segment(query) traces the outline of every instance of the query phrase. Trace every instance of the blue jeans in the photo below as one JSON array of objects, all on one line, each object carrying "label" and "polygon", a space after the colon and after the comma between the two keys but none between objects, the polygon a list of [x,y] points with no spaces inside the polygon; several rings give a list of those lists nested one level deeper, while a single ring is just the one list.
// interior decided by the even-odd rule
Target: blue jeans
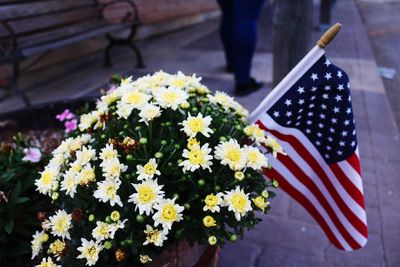
[{"label": "blue jeans", "polygon": [[235,77],[236,84],[241,84],[249,82],[251,78],[250,74],[252,59],[255,51],[257,40],[257,21],[261,13],[265,0],[217,0],[222,13],[220,28],[220,33],[225,52],[225,55],[228,68],[233,68]]}]

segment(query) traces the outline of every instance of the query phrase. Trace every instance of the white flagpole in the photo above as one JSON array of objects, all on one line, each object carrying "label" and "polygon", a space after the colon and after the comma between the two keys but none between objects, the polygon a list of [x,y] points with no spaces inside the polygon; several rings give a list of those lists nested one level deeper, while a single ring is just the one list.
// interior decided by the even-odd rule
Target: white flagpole
[{"label": "white flagpole", "polygon": [[249,118],[249,122],[252,123],[256,121],[258,117],[274,104],[276,102],[275,100],[279,99],[294,83],[300,79],[300,78],[325,52],[324,48],[336,35],[341,28],[341,24],[337,23],[327,31],[326,31],[317,43],[317,45],[295,66],[284,78],[264,99],[250,115]]}]

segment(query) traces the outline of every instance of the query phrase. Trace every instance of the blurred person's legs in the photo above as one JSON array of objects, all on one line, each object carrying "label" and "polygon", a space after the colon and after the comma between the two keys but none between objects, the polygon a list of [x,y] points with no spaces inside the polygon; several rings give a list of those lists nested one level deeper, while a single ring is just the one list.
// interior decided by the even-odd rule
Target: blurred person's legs
[{"label": "blurred person's legs", "polygon": [[233,0],[218,0],[218,2],[221,12],[220,31],[220,35],[224,49],[225,53],[226,63],[226,72],[233,72],[234,68],[234,60],[233,55],[234,57],[233,45],[234,31],[233,27],[234,21],[233,14],[234,16],[233,7]]}]

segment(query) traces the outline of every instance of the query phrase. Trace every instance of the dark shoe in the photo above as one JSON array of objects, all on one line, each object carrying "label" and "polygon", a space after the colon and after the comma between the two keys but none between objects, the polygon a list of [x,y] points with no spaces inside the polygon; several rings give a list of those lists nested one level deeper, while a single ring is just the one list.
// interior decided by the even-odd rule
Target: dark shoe
[{"label": "dark shoe", "polygon": [[254,92],[260,89],[264,86],[264,83],[256,80],[254,78],[250,78],[252,79],[248,82],[243,84],[237,84],[235,87],[235,94],[238,96],[245,96]]},{"label": "dark shoe", "polygon": [[234,67],[232,66],[227,65],[225,68],[225,72],[230,73],[234,73]]}]

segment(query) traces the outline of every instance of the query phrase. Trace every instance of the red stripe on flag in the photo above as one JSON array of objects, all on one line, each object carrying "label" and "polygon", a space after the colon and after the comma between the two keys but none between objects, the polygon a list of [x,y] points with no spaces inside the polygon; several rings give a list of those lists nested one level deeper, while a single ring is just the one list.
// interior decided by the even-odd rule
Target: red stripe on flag
[{"label": "red stripe on flag", "polygon": [[360,248],[360,245],[345,228],[333,209],[328,202],[324,196],[316,185],[291,158],[287,156],[283,156],[279,155],[278,160],[283,163],[298,180],[307,187],[318,200],[329,216],[341,234],[353,249],[357,249]]},{"label": "red stripe on flag", "polygon": [[321,215],[307,198],[295,188],[286,181],[276,170],[272,168],[273,169],[267,170],[265,174],[269,177],[277,180],[281,188],[286,192],[294,199],[302,205],[311,215],[318,223],[330,241],[338,248],[344,250],[343,246],[340,243],[336,237],[331,230],[329,226],[325,221]]},{"label": "red stripe on flag", "polygon": [[[330,180],[327,176],[325,172],[319,164],[305,147],[294,137],[290,135],[286,135],[282,134],[277,131],[268,129],[261,121],[257,121],[257,123],[263,130],[271,132],[274,135],[281,140],[290,143],[307,163],[308,163],[321,180],[332,196],[345,216],[360,233],[367,238],[368,236],[368,230],[366,225],[352,212],[344,201],[338,193]],[[338,179],[342,184],[344,188],[349,194],[360,206],[364,208],[364,199],[360,191],[349,181],[346,176],[344,180],[342,176],[337,177],[343,179]]]},{"label": "red stripe on flag", "polygon": [[351,155],[347,160],[347,161],[354,169],[355,170],[356,170],[359,175],[361,175],[361,171],[360,160],[357,154],[355,153]]}]

